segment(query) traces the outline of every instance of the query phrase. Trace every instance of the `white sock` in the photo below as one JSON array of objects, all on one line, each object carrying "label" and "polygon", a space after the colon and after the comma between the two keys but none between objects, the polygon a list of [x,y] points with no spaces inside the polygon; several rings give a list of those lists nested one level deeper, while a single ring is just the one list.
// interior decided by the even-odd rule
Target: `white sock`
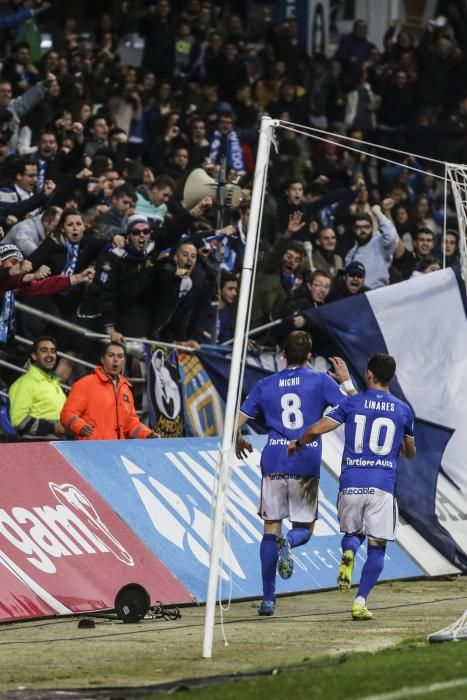
[{"label": "white sock", "polygon": [[364,607],[365,607],[366,601],[366,599],[362,596],[357,596],[354,601],[354,603],[358,604]]}]

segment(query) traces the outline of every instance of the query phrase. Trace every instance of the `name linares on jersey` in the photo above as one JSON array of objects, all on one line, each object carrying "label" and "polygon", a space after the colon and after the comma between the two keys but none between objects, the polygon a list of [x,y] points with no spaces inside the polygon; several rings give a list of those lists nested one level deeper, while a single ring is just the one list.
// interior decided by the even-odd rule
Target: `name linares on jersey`
[{"label": "name linares on jersey", "polygon": [[376,410],[390,411],[395,412],[395,404],[391,402],[377,401],[373,400],[365,399],[364,404],[365,408]]}]

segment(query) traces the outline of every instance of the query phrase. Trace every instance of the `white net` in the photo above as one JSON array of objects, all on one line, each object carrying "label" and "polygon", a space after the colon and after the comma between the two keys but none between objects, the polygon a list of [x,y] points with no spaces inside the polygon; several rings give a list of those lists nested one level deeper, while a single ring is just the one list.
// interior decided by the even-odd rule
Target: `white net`
[{"label": "white net", "polygon": [[446,163],[446,174],[451,184],[454,200],[458,222],[459,240],[459,247],[462,276],[467,285],[467,166],[455,164]]},{"label": "white net", "polygon": [[467,639],[467,609],[460,618],[450,625],[440,630],[429,635],[427,639],[430,643],[463,640]]}]

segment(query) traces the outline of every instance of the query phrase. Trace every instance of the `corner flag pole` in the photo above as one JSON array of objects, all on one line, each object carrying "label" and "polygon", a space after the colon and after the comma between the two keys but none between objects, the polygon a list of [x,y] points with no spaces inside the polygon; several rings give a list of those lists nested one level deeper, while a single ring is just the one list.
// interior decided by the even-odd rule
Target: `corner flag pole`
[{"label": "corner flag pole", "polygon": [[270,145],[273,137],[273,127],[279,123],[267,116],[262,116],[250,211],[250,216],[241,279],[240,291],[225,411],[224,430],[218,464],[218,476],[215,507],[211,538],[210,563],[207,593],[203,644],[202,657],[211,659],[219,572],[223,538],[223,529],[226,506],[226,496],[230,478],[230,471],[234,456],[237,399],[241,374],[243,347],[247,330],[249,300],[252,293],[252,284],[255,261],[256,241],[260,234],[262,197],[267,175]]}]

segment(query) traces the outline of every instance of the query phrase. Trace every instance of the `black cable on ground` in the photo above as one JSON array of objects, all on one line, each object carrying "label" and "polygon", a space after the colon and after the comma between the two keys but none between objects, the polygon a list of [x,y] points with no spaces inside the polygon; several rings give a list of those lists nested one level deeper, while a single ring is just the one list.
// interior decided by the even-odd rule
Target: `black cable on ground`
[{"label": "black cable on ground", "polygon": [[[81,636],[50,639],[6,641],[0,642],[0,646],[7,644],[14,645],[34,644],[60,642],[72,642],[84,640],[96,641],[102,638],[112,637],[114,642],[125,636],[183,630],[188,629],[195,629],[204,627],[204,621],[199,623],[192,623],[174,626],[152,627],[148,629],[139,629],[101,634],[94,634],[90,636]],[[224,625],[248,623],[252,624],[256,623],[261,624],[286,623],[296,618],[305,618],[348,614],[348,608],[344,610],[301,612],[296,614],[261,618],[256,615],[246,618],[237,618],[230,620],[224,620]],[[431,605],[437,603],[467,599],[467,595],[406,603],[402,603],[395,605],[376,607],[372,607],[372,610],[388,610],[425,605]],[[99,613],[95,615],[91,614],[85,617],[99,617]],[[146,619],[140,622],[150,621]]]}]

